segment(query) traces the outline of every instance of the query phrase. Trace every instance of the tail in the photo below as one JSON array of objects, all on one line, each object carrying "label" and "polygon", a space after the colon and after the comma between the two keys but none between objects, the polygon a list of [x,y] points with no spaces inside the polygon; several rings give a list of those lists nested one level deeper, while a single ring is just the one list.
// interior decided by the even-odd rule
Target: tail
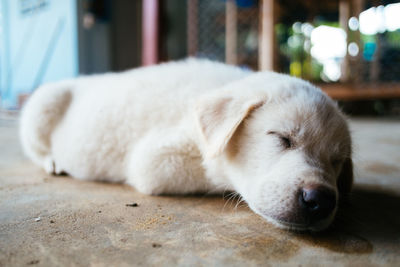
[{"label": "tail", "polygon": [[63,116],[71,101],[72,97],[71,89],[73,85],[71,80],[61,82],[43,85],[36,90],[27,102],[22,111],[20,119],[20,139],[24,153],[35,163],[43,167],[47,170],[48,160],[51,156],[51,135],[54,129]]}]

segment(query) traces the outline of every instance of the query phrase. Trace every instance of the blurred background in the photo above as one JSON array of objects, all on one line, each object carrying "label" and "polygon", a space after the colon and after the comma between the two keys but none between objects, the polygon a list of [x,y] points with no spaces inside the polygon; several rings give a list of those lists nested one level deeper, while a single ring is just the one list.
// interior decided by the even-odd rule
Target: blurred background
[{"label": "blurred background", "polygon": [[0,97],[1,109],[6,112],[17,111],[28,97],[40,84],[89,74],[124,70],[136,67],[185,58],[189,56],[214,59],[254,70],[272,70],[297,76],[315,83],[340,103],[345,111],[353,115],[368,115],[400,117],[400,1],[351,0],[162,0],[0,0]]}]

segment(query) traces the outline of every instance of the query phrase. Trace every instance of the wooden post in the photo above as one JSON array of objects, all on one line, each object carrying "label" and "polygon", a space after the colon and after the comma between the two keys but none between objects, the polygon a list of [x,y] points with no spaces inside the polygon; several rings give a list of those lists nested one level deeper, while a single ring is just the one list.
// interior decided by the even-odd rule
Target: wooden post
[{"label": "wooden post", "polygon": [[195,56],[197,52],[198,48],[198,0],[187,0],[187,45],[188,55],[191,56]]},{"label": "wooden post", "polygon": [[142,45],[142,65],[150,65],[158,63],[158,27],[159,5],[158,0],[144,0],[143,3],[143,15],[142,24],[143,22],[142,28],[143,32]]},{"label": "wooden post", "polygon": [[370,68],[370,81],[373,82],[377,82],[379,79],[380,74],[381,70],[380,69],[381,49],[381,39],[382,37],[380,33],[379,32],[376,36],[376,46],[374,56],[371,63]]},{"label": "wooden post", "polygon": [[[361,64],[363,52],[363,47],[362,47],[360,31],[359,30],[355,32],[355,41],[359,48],[359,52],[354,61],[354,63],[353,67],[354,71],[352,74],[352,78],[353,82],[357,82],[355,83],[361,82],[362,79],[363,65]],[[352,0],[353,12],[353,16],[359,18],[360,13],[363,11],[364,5],[364,0]]]},{"label": "wooden post", "polygon": [[225,60],[227,64],[237,65],[237,7],[235,1],[236,0],[227,0],[226,3],[226,22],[225,51]]},{"label": "wooden post", "polygon": [[350,5],[349,0],[340,0],[339,3],[339,17],[340,27],[345,31],[346,35],[346,53],[341,66],[341,71],[342,73],[340,79],[341,82],[346,82],[348,81],[349,73],[349,66],[348,68],[349,63],[349,59],[347,51],[349,32],[348,22],[350,17]]},{"label": "wooden post", "polygon": [[[376,35],[376,45],[373,57],[370,66],[369,73],[370,81],[374,83],[376,83],[379,81],[379,77],[381,72],[381,66],[380,62],[382,54],[382,42],[383,38],[382,33],[378,32]],[[377,6],[381,3],[381,2],[376,0],[372,3]]]},{"label": "wooden post", "polygon": [[259,66],[260,70],[274,70],[274,45],[275,41],[274,26],[274,16],[275,0],[261,0],[261,7],[260,11],[261,27],[259,37]]}]

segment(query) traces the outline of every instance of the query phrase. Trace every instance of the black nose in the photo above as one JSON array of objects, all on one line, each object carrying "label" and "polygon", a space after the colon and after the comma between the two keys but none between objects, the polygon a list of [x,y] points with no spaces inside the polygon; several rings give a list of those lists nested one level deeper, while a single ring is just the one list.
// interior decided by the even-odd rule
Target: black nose
[{"label": "black nose", "polygon": [[302,210],[303,216],[309,220],[312,223],[326,218],[332,213],[336,206],[336,195],[334,191],[326,187],[320,186],[311,186],[302,188],[299,198],[300,206]]}]

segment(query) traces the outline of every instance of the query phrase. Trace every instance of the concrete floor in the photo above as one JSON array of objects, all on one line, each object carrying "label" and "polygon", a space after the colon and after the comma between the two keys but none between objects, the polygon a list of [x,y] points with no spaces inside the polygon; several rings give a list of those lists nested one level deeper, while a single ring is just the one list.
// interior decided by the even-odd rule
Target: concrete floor
[{"label": "concrete floor", "polygon": [[[349,204],[343,207],[332,229],[322,234],[300,234],[277,229],[264,221],[245,206],[235,207],[235,200],[228,201],[221,196],[153,197],[140,194],[128,186],[77,181],[66,177],[50,177],[23,157],[18,142],[16,121],[11,119],[0,119],[0,266],[21,266],[26,265],[49,266],[123,266],[142,265],[215,266],[220,265],[239,266],[274,265],[375,266],[379,265],[400,266],[400,121],[352,120],[351,125],[355,142],[356,187]],[[131,203],[138,203],[137,207],[125,206]]]}]

